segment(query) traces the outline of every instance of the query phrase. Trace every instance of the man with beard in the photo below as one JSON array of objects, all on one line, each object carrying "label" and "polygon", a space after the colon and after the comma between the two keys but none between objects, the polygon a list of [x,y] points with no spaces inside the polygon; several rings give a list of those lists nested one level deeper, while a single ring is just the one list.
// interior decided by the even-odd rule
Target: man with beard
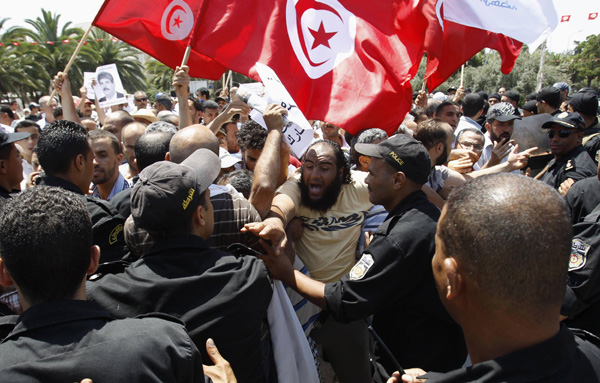
[{"label": "man with beard", "polygon": [[129,183],[125,179],[119,172],[119,166],[123,160],[122,148],[119,141],[116,136],[111,133],[101,129],[90,131],[89,135],[94,156],[94,168],[92,180],[94,184],[92,196],[109,201],[113,196],[130,187]]},{"label": "man with beard", "polygon": [[[374,327],[401,365],[428,365],[445,371],[461,366],[466,356],[466,351],[461,331],[444,309],[437,293],[431,270],[431,260],[435,251],[434,241],[436,225],[440,212],[427,198],[421,188],[426,181],[430,168],[430,158],[424,146],[414,139],[404,135],[396,135],[378,144],[358,144],[354,147],[359,153],[372,157],[366,182],[368,186],[370,201],[375,204],[381,204],[390,214],[376,232],[370,245],[365,251],[360,260],[342,280],[325,283],[309,278],[294,270],[286,257],[269,255],[263,258],[272,275],[298,291],[314,303],[322,307],[337,320],[346,321],[362,319],[374,314]],[[381,361],[388,372],[395,366],[387,354],[381,353]],[[449,131],[449,145],[453,136]]]},{"label": "man with beard", "polygon": [[514,120],[522,118],[514,114],[515,110],[513,106],[504,102],[492,105],[487,113],[485,126],[486,130],[484,147],[480,158],[477,163],[480,168],[485,168],[493,166],[506,161],[508,155],[513,148],[511,140],[514,128]]},{"label": "man with beard", "polygon": [[[302,219],[304,234],[294,242],[296,253],[306,266],[312,278],[324,283],[337,281],[351,270],[355,262],[355,250],[365,216],[373,205],[370,201],[367,186],[364,181],[365,173],[351,171],[343,152],[338,144],[329,140],[317,140],[309,146],[304,157],[301,174],[283,184],[273,199],[271,210],[264,221],[246,225],[245,229],[272,241],[278,254],[287,242],[285,231],[287,224],[294,218]],[[330,315],[321,327],[311,332],[313,339],[322,345],[325,356],[332,365],[340,383],[352,382],[359,383],[371,381],[368,347],[368,336],[364,322],[356,321],[346,324],[338,323]]]}]

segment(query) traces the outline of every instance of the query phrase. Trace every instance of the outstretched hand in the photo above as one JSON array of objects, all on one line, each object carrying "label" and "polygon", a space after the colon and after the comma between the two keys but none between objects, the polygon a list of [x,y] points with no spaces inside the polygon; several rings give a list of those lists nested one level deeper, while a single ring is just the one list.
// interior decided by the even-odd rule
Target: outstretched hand
[{"label": "outstretched hand", "polygon": [[209,338],[206,343],[206,349],[209,356],[215,365],[209,366],[203,364],[204,374],[211,378],[214,383],[237,383],[237,380],[233,371],[228,361],[221,356],[213,340]]}]

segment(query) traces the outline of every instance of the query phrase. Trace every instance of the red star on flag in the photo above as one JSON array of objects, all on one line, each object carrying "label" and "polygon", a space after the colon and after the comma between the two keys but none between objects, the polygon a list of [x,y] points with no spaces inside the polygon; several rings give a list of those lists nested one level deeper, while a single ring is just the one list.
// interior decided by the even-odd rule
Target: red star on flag
[{"label": "red star on flag", "polygon": [[592,12],[594,13],[589,13],[588,19],[591,20],[595,20],[598,16],[598,12]]},{"label": "red star on flag", "polygon": [[174,19],[173,27],[174,26],[175,26],[179,28],[180,28],[180,23],[181,25],[182,21],[180,17],[181,16],[176,16],[178,17]]},{"label": "red star on flag", "polygon": [[315,49],[317,47],[321,45],[328,47],[326,48],[331,48],[329,44],[329,40],[338,32],[331,32],[329,33],[325,31],[324,26],[322,20],[319,27],[320,28],[316,31],[309,28],[309,30],[312,35],[314,39],[313,45],[312,45],[311,49]]},{"label": "red star on flag", "polygon": [[570,20],[571,15],[563,15],[561,18],[560,22],[569,22]]}]

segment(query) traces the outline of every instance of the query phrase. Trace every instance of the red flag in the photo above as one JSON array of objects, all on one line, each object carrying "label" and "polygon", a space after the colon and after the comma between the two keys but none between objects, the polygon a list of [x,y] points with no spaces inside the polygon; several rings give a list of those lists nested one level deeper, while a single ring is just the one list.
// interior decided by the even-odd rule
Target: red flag
[{"label": "red flag", "polygon": [[20,46],[20,43],[18,42],[12,42],[12,45],[16,46]]},{"label": "red flag", "polygon": [[45,43],[50,45],[54,45],[54,42],[50,41],[45,41]]},{"label": "red flag", "polygon": [[427,60],[426,76],[428,89],[433,90],[456,72],[461,66],[484,48],[490,48],[499,52],[502,60],[501,71],[505,74],[510,73],[521,50],[522,43],[503,35],[455,23],[447,20],[443,21],[444,30],[442,30],[434,8],[428,6],[425,11],[430,23],[428,33],[425,42],[425,49],[428,53]]},{"label": "red flag", "polygon": [[423,37],[428,23],[413,0],[401,0],[366,3],[362,0],[348,0],[341,3],[336,0],[259,0],[249,1],[211,0],[209,6],[202,8],[193,48],[233,70],[258,79],[254,66],[255,62],[266,64],[274,70],[307,118],[331,122],[354,134],[363,129],[377,127],[392,133],[396,130],[410,108],[412,100],[409,81],[416,73],[422,55]]},{"label": "red flag", "polygon": [[592,13],[590,13],[588,17],[589,20],[594,20],[598,17],[598,13],[596,12]]},{"label": "red flag", "polygon": [[[92,24],[121,40],[145,52],[173,69],[181,64],[185,50],[192,35],[193,29],[197,21],[197,16],[202,6],[206,7],[208,2],[196,0],[156,0],[149,4],[140,6],[140,2],[136,0],[106,0]],[[193,50],[188,61],[191,76],[218,80],[227,68],[201,54]]]},{"label": "red flag", "polygon": [[561,15],[561,20],[559,21],[564,22],[569,22],[570,20],[571,15],[563,15],[562,17]]}]

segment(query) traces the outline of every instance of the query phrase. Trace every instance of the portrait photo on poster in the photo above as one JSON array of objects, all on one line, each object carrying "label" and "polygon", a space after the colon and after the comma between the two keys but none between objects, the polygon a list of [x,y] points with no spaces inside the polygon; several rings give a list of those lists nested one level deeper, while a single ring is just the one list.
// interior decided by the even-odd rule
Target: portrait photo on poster
[{"label": "portrait photo on poster", "polygon": [[96,68],[94,92],[98,100],[99,106],[103,108],[114,105],[127,103],[126,93],[123,87],[116,64],[108,64]]}]

